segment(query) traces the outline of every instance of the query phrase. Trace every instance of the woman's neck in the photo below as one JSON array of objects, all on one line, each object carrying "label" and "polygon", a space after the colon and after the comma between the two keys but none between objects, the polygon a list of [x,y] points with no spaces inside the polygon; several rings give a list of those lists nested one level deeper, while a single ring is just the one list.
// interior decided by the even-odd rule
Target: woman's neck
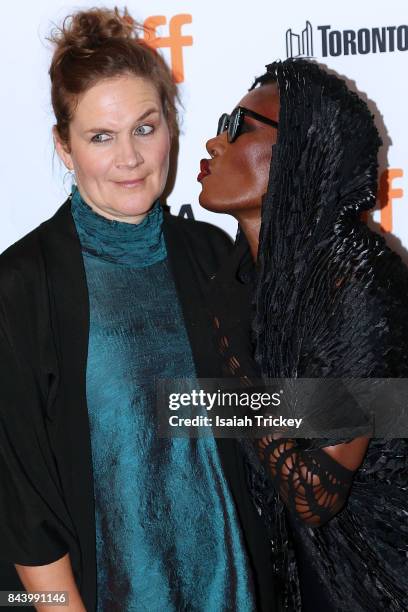
[{"label": "woman's neck", "polygon": [[78,189],[74,188],[71,200],[71,209],[83,251],[89,255],[114,264],[130,266],[136,268],[143,268],[158,262],[166,258],[166,250],[162,226],[163,222],[163,211],[159,201],[156,201],[150,211],[140,223],[131,223],[115,220],[111,220],[94,211],[83,199]]},{"label": "woman's neck", "polygon": [[236,217],[242,230],[246,236],[250,249],[253,260],[256,261],[257,257],[259,241],[259,236],[261,224],[261,210],[249,214],[245,210],[242,215],[237,213]]}]

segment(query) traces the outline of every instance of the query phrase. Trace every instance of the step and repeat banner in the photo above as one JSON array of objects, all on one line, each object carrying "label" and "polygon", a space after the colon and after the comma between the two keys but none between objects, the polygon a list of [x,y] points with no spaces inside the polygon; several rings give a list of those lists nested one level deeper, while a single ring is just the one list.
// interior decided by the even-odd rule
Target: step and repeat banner
[{"label": "step and repeat banner", "polygon": [[[214,135],[220,113],[231,111],[266,65],[272,61],[289,57],[310,56],[345,78],[351,87],[366,99],[375,116],[384,144],[381,148],[378,205],[368,222],[407,260],[408,238],[408,124],[407,116],[408,20],[407,3],[401,0],[366,0],[329,3],[322,0],[284,2],[231,0],[220,2],[203,2],[196,0],[129,0],[127,7],[131,15],[150,29],[150,43],[159,49],[171,67],[179,88],[182,105],[180,109],[181,137],[176,181],[167,201],[174,213],[205,220],[220,226],[234,236],[237,222],[225,215],[216,215],[201,209],[198,203],[199,185],[196,180],[200,158],[206,157],[205,142]],[[77,5],[50,0],[26,1],[22,3],[6,3],[2,9],[3,29],[0,44],[2,51],[2,143],[1,152],[2,222],[0,226],[0,252],[50,216],[65,199],[70,186],[64,178],[65,170],[54,151],[51,132],[53,117],[50,101],[48,71],[52,50],[47,38],[53,28],[74,10],[96,6],[95,0]],[[102,6],[113,7],[116,3],[104,2]]]}]

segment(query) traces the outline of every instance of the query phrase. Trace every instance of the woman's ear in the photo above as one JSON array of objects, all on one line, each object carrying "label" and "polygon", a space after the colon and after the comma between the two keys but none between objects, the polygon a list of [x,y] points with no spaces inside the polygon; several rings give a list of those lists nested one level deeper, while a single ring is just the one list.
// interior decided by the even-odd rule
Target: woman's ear
[{"label": "woman's ear", "polygon": [[67,143],[62,141],[59,134],[56,126],[54,124],[52,131],[55,148],[59,157],[69,171],[73,171],[74,169],[72,158],[70,153],[69,148]]}]

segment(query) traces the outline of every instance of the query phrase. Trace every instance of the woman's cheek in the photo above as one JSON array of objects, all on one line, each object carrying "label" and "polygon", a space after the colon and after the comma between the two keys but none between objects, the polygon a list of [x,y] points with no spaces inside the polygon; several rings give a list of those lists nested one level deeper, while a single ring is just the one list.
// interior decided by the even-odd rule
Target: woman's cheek
[{"label": "woman's cheek", "polygon": [[110,152],[101,150],[92,150],[84,148],[83,150],[79,151],[76,159],[76,164],[80,173],[83,177],[94,178],[98,178],[98,176],[104,175],[109,168],[112,167],[112,156]]},{"label": "woman's cheek", "polygon": [[166,181],[169,169],[169,165],[170,145],[169,141],[167,139],[162,142],[160,147],[155,156],[154,164],[158,170],[162,180]]},{"label": "woman's cheek", "polygon": [[269,179],[270,167],[272,155],[272,148],[270,144],[267,146],[264,145],[259,147],[256,151],[254,155],[253,165],[255,178],[255,182],[258,187],[257,191],[262,195],[266,192],[268,184]]}]

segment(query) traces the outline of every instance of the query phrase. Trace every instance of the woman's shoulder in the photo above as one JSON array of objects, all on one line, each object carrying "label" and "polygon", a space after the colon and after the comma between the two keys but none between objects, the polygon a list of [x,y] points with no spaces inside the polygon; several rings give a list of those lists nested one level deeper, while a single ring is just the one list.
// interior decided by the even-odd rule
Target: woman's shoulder
[{"label": "woman's shoulder", "polygon": [[11,289],[11,283],[14,287],[18,278],[25,279],[37,276],[42,263],[40,243],[40,226],[7,248],[0,256],[0,287],[1,293],[8,293]]},{"label": "woman's shoulder", "polygon": [[4,252],[0,254],[0,288],[1,294],[6,294],[20,286],[27,291],[32,283],[37,283],[40,277],[44,276],[45,263],[44,256],[43,240],[49,235],[54,234],[58,229],[58,223],[61,216],[66,214],[69,210],[66,203],[60,207],[53,217],[44,222],[7,248]]}]

